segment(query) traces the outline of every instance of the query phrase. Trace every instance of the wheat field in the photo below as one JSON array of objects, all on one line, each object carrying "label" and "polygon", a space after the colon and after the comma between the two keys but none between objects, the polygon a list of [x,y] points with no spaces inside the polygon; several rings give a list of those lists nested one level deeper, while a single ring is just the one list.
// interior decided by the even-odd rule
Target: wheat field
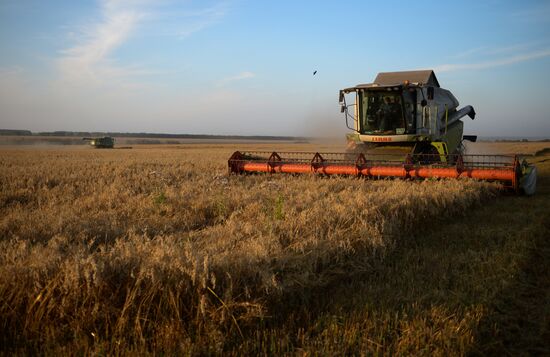
[{"label": "wheat field", "polygon": [[[57,352],[103,353],[250,354],[352,354],[372,352],[463,354],[476,345],[476,330],[489,308],[482,304],[459,309],[461,314],[437,305],[424,306],[427,315],[404,320],[402,310],[397,314],[362,309],[362,321],[340,323],[326,307],[335,303],[330,294],[346,285],[353,291],[367,288],[356,285],[367,276],[387,274],[401,248],[417,244],[420,236],[435,237],[433,228],[462,220],[471,212],[504,200],[495,184],[467,180],[377,181],[335,177],[257,175],[239,176],[227,174],[227,159],[236,146],[198,144],[170,146],[140,146],[124,150],[97,150],[81,148],[5,148],[0,151],[0,325],[2,350],[18,353]],[[381,297],[404,306],[422,302],[396,299],[404,293],[396,291],[394,296]],[[310,149],[309,144],[276,144],[287,150]],[[348,299],[357,305],[364,302],[352,291]],[[339,290],[336,306],[346,307],[342,294]],[[242,145],[250,149],[262,149],[263,145]],[[425,334],[436,327],[438,334]]]}]

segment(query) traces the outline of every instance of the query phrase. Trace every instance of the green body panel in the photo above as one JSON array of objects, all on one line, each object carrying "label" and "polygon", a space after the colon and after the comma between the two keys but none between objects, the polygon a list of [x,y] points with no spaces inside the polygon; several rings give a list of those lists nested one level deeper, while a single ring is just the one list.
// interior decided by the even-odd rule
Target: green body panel
[{"label": "green body panel", "polygon": [[346,139],[348,143],[351,142],[357,143],[361,143],[361,141],[360,137],[358,133],[350,133],[346,134]]},{"label": "green body panel", "polygon": [[457,153],[460,149],[462,139],[463,135],[463,121],[457,121],[447,128],[447,132],[445,136],[446,141],[449,154]]}]

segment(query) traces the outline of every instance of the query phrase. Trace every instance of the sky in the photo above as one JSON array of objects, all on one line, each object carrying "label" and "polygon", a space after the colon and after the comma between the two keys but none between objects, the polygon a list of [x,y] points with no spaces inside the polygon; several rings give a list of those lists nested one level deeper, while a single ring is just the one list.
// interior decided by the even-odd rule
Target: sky
[{"label": "sky", "polygon": [[475,121],[465,118],[465,135],[498,136],[550,137],[550,112],[547,85],[550,81],[550,0],[491,1],[294,1],[226,0],[222,1],[160,0],[0,0],[0,128],[39,131],[62,130],[210,134],[320,136],[343,136],[347,130],[338,105],[338,89],[372,81],[378,72],[423,69],[434,69],[441,86],[452,91],[462,105],[473,105],[477,113]]}]

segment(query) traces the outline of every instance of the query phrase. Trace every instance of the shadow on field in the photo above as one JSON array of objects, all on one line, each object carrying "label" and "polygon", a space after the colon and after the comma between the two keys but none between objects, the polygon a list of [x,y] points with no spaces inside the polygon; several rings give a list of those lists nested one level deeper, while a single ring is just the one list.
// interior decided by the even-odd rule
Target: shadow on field
[{"label": "shadow on field", "polygon": [[537,194],[533,197],[511,196],[500,197],[486,206],[478,208],[451,222],[428,227],[421,233],[404,232],[395,250],[383,257],[377,257],[362,275],[354,276],[327,287],[313,291],[304,291],[275,304],[271,311],[274,316],[264,322],[262,326],[246,333],[247,337],[233,352],[280,354],[296,352],[308,353],[347,354],[381,353],[388,354],[455,354],[486,355],[549,354],[550,278],[549,270],[550,242],[550,164],[539,165],[539,185]]},{"label": "shadow on field", "polygon": [[[544,168],[541,164],[550,160],[548,157],[538,162],[540,169],[544,169],[539,176],[539,185],[536,196],[531,198],[514,198],[510,205],[503,206],[498,215],[503,217],[517,215],[525,218],[524,227],[509,224],[505,225],[511,230],[526,229],[521,238],[525,240],[524,252],[518,251],[517,267],[511,281],[495,294],[494,300],[488,305],[489,311],[481,321],[476,336],[476,348],[470,351],[474,354],[502,354],[502,352],[513,355],[527,354],[532,355],[550,355],[550,232],[550,182],[547,164]],[[530,216],[519,213],[530,211],[534,212]],[[545,149],[545,153],[550,153],[550,149]]]}]

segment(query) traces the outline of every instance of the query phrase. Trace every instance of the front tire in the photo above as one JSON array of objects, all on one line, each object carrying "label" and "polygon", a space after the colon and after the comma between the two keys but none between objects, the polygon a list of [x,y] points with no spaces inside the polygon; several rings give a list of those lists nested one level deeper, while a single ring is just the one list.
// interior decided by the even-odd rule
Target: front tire
[{"label": "front tire", "polygon": [[434,146],[430,145],[423,145],[415,151],[413,162],[424,165],[428,165],[442,162],[441,161],[441,157],[439,152]]}]

